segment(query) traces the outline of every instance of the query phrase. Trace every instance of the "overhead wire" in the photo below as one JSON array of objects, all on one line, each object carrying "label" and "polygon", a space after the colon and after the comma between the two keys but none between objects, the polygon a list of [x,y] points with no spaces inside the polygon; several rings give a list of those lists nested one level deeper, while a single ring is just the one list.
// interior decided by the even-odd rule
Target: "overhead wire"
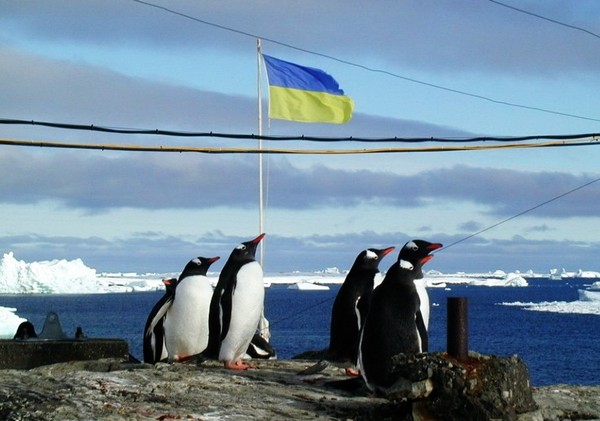
[{"label": "overhead wire", "polygon": [[550,141],[535,143],[519,143],[479,145],[414,147],[400,147],[353,149],[303,149],[281,148],[264,148],[208,147],[148,145],[140,145],[73,143],[32,140],[20,140],[0,138],[0,145],[22,146],[44,148],[80,149],[109,151],[192,153],[221,154],[284,154],[307,155],[344,155],[367,154],[394,153],[439,152],[454,152],[477,151],[511,149],[540,148],[600,145],[600,139],[594,138],[571,140]]},{"label": "overhead wire", "polygon": [[0,119],[0,124],[11,125],[32,125],[49,127],[58,129],[91,131],[116,134],[139,135],[154,135],[180,137],[199,137],[255,140],[259,139],[277,141],[291,141],[295,140],[317,142],[359,142],[382,143],[416,143],[433,142],[456,143],[468,143],[494,141],[499,142],[516,142],[538,140],[570,140],[590,138],[600,138],[600,133],[569,134],[563,135],[537,135],[515,136],[486,136],[464,137],[370,137],[348,136],[340,137],[293,135],[265,135],[230,133],[214,132],[200,132],[178,131],[158,129],[120,128],[93,125],[50,122],[30,120],[12,119]]},{"label": "overhead wire", "polygon": [[478,99],[501,105],[530,110],[584,120],[600,122],[600,118],[596,118],[558,111],[501,100],[496,99],[486,96],[444,86],[401,75],[390,71],[375,68],[354,62],[304,48],[253,33],[243,31],[195,17],[178,11],[143,0],[131,0],[137,3],[154,8],[200,23],[244,36],[261,39],[268,42],[298,51],[321,57],[347,65],[362,69],[371,72],[382,74],[409,82],[453,93]]},{"label": "overhead wire", "polygon": [[503,7],[511,9],[515,11],[535,17],[552,23],[572,29],[583,32],[596,38],[600,39],[600,35],[581,27],[573,25],[563,22],[535,13],[526,10],[495,0],[487,0],[490,2]]},{"label": "overhead wire", "polygon": [[599,181],[600,181],[600,177],[599,177],[574,188],[558,195],[518,213],[496,223],[469,235],[442,248],[435,250],[434,253],[447,249],[461,243],[510,221],[526,214],[573,193],[583,189]]}]

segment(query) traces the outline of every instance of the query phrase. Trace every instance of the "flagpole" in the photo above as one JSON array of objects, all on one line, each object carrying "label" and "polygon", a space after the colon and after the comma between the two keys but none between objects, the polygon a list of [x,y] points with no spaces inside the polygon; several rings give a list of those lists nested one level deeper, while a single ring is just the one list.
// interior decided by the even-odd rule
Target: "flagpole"
[{"label": "flagpole", "polygon": [[[262,96],[261,73],[261,39],[257,38],[257,68],[258,112],[258,148],[260,152],[263,148],[262,133]],[[258,171],[259,195],[259,234],[264,233],[264,211],[263,206],[264,202],[263,195],[263,154],[259,153]],[[260,243],[260,263],[264,270],[264,250],[265,238]]]},{"label": "flagpole", "polygon": [[[261,39],[257,38],[257,85],[258,107],[258,148],[261,152],[263,147],[262,132],[262,103],[261,72],[262,62]],[[259,152],[258,172],[259,190],[259,234],[264,232],[264,211],[263,207],[264,203],[263,194],[263,154]],[[271,334],[270,335],[269,323],[264,314],[264,305],[258,327],[259,335],[263,337],[265,340],[269,341]],[[259,243],[260,257],[259,262],[264,271],[264,261],[265,239],[264,239]]]}]

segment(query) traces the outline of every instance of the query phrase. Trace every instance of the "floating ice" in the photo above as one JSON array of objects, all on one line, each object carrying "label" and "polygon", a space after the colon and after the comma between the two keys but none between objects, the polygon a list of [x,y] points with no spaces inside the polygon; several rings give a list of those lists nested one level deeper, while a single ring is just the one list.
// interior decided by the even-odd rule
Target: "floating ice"
[{"label": "floating ice", "polygon": [[16,310],[15,308],[0,307],[0,338],[5,339],[12,339],[14,336],[19,325],[27,320],[20,317],[15,314]]}]

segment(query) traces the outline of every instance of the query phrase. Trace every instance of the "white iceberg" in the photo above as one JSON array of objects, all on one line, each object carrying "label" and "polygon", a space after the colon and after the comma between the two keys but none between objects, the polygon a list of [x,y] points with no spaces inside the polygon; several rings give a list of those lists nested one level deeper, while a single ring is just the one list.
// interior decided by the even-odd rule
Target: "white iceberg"
[{"label": "white iceberg", "polygon": [[296,289],[304,291],[311,290],[309,291],[322,290],[330,290],[329,286],[316,284],[316,283],[304,281],[302,281],[289,285],[288,288],[291,289]]},{"label": "white iceberg", "polygon": [[15,314],[16,310],[15,308],[0,307],[0,320],[2,321],[0,324],[0,339],[12,339],[16,332],[19,325],[27,320],[20,317]]},{"label": "white iceberg", "polygon": [[78,294],[147,291],[155,290],[164,288],[161,275],[109,274],[97,275],[96,270],[86,266],[81,259],[77,259],[69,261],[63,259],[28,263],[16,259],[11,251],[4,254],[0,262],[0,294]]}]

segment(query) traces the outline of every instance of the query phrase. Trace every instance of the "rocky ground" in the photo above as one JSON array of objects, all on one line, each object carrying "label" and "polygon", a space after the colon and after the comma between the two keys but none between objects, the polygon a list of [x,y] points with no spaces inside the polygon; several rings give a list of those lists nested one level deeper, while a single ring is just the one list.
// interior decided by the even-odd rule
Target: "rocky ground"
[{"label": "rocky ground", "polygon": [[[407,419],[398,415],[398,404],[383,398],[370,397],[365,389],[346,391],[331,387],[328,382],[346,379],[343,370],[332,365],[316,375],[297,375],[303,370],[313,365],[315,361],[295,360],[256,361],[258,368],[240,372],[227,371],[214,361],[200,364],[160,364],[154,365],[126,363],[116,360],[99,360],[48,365],[29,370],[0,370],[0,420],[204,420],[330,420]],[[518,416],[520,421],[567,420],[600,420],[600,387],[560,386],[534,388],[533,396],[539,408],[535,411]]]}]

